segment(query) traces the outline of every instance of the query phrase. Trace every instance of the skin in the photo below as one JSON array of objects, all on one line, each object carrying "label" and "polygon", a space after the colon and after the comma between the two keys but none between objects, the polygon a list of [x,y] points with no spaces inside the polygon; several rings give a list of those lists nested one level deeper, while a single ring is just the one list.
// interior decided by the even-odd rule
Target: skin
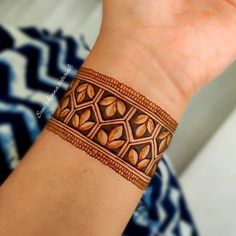
[{"label": "skin", "polygon": [[[168,0],[164,1],[154,0],[111,0],[104,0],[104,13],[101,31],[97,41],[84,66],[92,68],[104,74],[112,76],[144,94],[163,108],[178,121],[186,105],[193,94],[214,78],[236,59],[236,1],[212,0]],[[44,130],[16,170],[0,188],[0,235],[11,236],[15,235],[34,236],[43,235],[47,236],[102,235],[121,235],[143,192],[110,169],[52,133]]]},{"label": "skin", "polygon": [[178,88],[188,96],[190,96],[209,81],[213,79],[235,60],[236,52],[235,36],[236,34],[236,1],[212,0],[202,0],[198,1],[190,0],[170,0],[162,1],[154,0],[144,1],[138,0],[114,1],[104,0],[104,19],[102,29],[107,32],[115,38],[127,40],[129,46],[141,51],[143,56],[147,56],[152,64],[152,71],[156,68],[161,70],[176,84]]}]

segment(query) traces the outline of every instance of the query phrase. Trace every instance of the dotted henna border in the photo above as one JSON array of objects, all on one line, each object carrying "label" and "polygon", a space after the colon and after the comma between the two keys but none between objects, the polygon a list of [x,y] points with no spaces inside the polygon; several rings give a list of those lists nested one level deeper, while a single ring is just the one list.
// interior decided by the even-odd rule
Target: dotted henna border
[{"label": "dotted henna border", "polygon": [[65,140],[70,142],[73,145],[78,148],[79,148],[84,151],[89,155],[93,157],[101,162],[105,165],[107,165],[111,168],[116,172],[118,173],[127,180],[131,182],[140,188],[140,189],[145,190],[149,183],[150,182],[146,182],[143,180],[138,176],[131,172],[126,168],[110,158],[108,155],[106,155],[84,141],[63,128],[50,121],[49,121],[46,127],[50,131],[58,135]]},{"label": "dotted henna border", "polygon": [[156,104],[148,99],[147,97],[136,91],[130,87],[126,85],[111,77],[107,76],[88,68],[82,67],[81,67],[79,71],[77,73],[76,77],[79,78],[80,74],[83,75],[93,78],[115,89],[124,95],[130,98],[142,106],[146,108],[152,113],[156,114],[162,121],[165,124],[170,128],[173,133],[177,128],[178,124],[169,114]]}]

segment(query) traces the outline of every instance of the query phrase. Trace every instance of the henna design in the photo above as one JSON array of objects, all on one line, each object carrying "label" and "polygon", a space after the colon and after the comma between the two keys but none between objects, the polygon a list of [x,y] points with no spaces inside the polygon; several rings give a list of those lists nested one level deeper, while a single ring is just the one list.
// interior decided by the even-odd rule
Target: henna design
[{"label": "henna design", "polygon": [[87,68],[81,68],[69,88],[53,116],[47,125],[47,129],[55,133],[75,146],[83,150],[93,157],[112,168],[121,175],[142,189],[145,189],[150,181],[164,152],[170,143],[173,133],[177,127],[177,122],[158,106],[136,91],[112,78],[106,76]]}]

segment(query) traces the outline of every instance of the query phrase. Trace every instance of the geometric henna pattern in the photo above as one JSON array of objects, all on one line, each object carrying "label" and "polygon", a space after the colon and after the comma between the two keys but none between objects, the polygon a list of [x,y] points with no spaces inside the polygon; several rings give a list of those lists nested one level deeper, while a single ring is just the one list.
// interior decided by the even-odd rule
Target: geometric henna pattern
[{"label": "geometric henna pattern", "polygon": [[125,178],[133,183],[141,189],[145,189],[148,185],[164,152],[170,143],[173,133],[177,127],[176,121],[157,105],[152,102],[144,96],[131,88],[110,77],[101,74],[90,69],[82,67],[77,74],[53,116],[47,125],[47,129],[55,133],[75,146],[83,150],[96,159],[107,165]]}]

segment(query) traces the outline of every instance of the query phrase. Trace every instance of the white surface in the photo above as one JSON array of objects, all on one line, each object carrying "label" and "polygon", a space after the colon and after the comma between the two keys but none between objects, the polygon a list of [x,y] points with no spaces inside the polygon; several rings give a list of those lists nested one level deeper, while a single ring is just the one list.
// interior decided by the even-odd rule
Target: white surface
[{"label": "white surface", "polygon": [[236,202],[235,204],[236,196],[236,109],[232,114],[203,149],[195,159],[195,160],[183,174],[180,179],[188,200],[190,207],[193,211],[199,230],[203,236],[236,236]]}]

